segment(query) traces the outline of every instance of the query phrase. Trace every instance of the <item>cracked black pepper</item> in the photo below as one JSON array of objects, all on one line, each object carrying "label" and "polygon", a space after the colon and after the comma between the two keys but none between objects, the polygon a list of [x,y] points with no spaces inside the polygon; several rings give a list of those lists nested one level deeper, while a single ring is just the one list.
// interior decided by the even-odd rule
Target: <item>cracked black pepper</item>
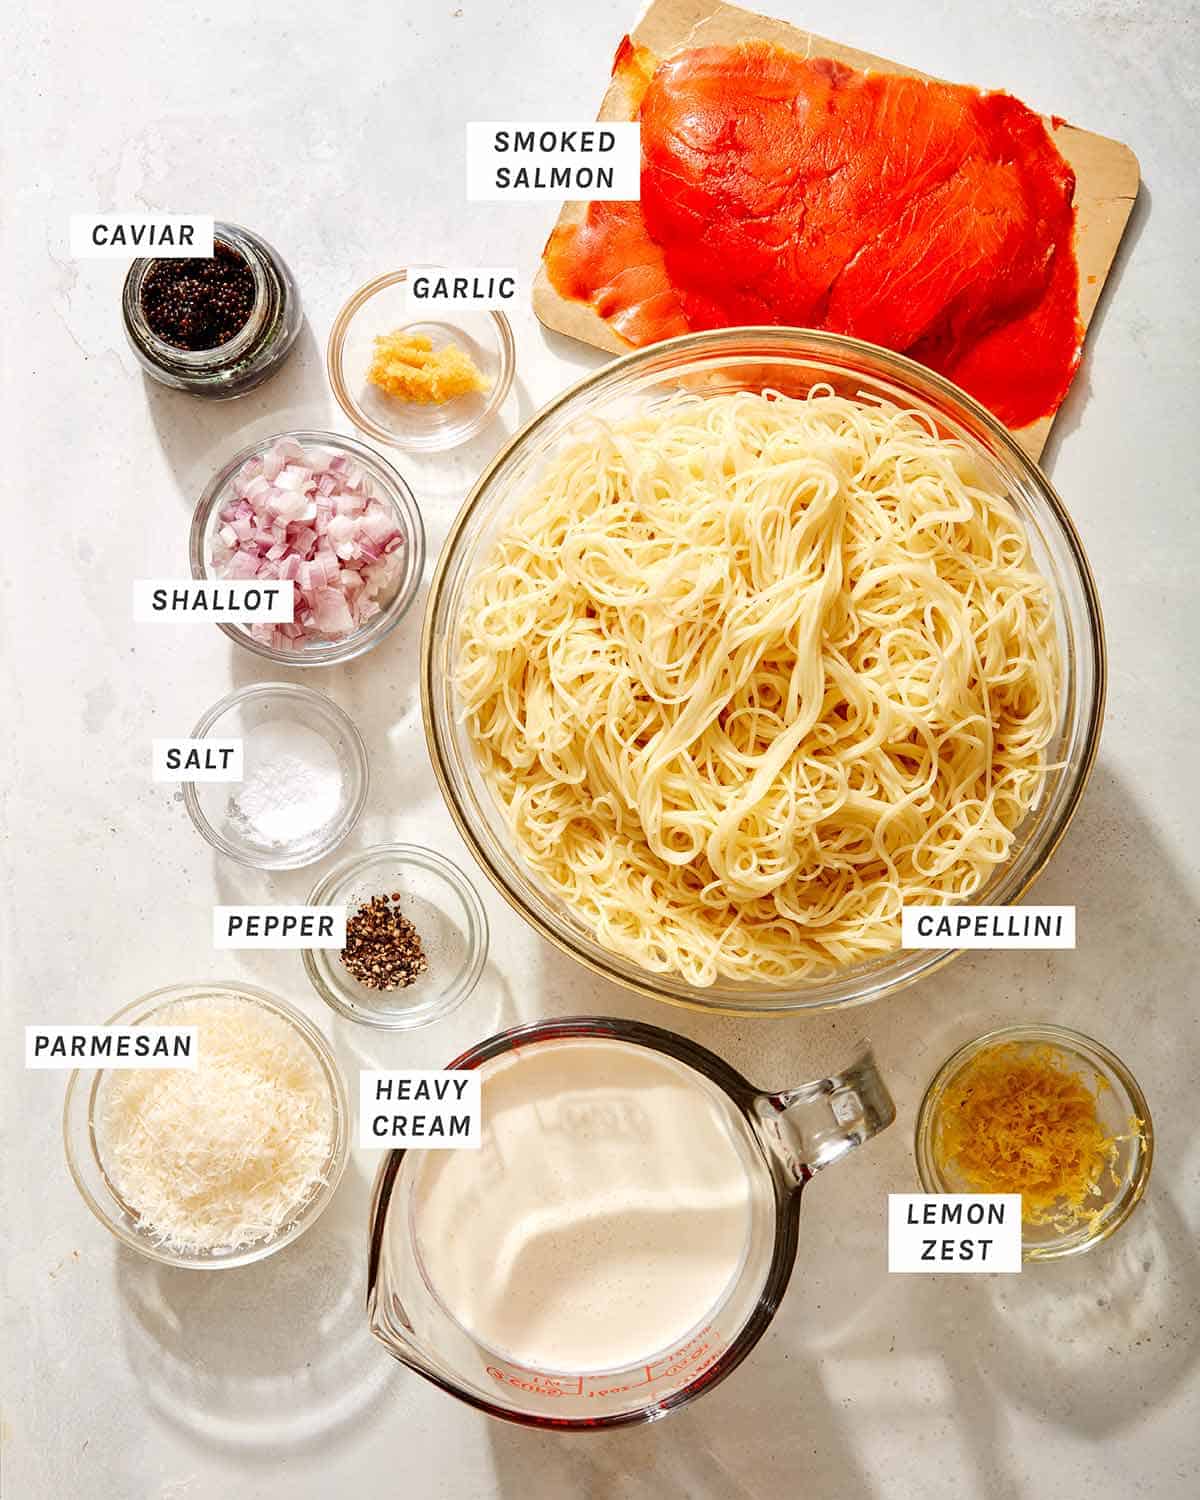
[{"label": "cracked black pepper", "polygon": [[416,927],[398,910],[401,894],[374,896],[347,919],[347,942],[340,954],[341,962],[350,975],[366,988],[373,990],[394,990],[410,986],[429,966]]}]

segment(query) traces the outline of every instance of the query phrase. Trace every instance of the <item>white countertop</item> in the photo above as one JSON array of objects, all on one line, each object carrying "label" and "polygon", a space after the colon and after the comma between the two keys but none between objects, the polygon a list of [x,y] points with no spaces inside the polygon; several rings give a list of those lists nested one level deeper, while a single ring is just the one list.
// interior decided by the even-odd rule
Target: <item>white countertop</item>
[{"label": "white countertop", "polygon": [[[531,934],[477,875],[492,924],[492,960],[476,995],[455,1016],[415,1036],[391,1038],[335,1021],[310,994],[296,954],[211,952],[212,903],[304,898],[314,871],[273,879],[217,858],[192,830],[175,789],[148,781],[150,737],[182,734],[230,686],[272,675],[212,628],[132,625],[130,578],[185,574],[189,509],[212,469],[251,438],[294,425],[345,427],[327,389],[321,354],[331,318],[352,286],[410,261],[535,266],[555,209],[464,202],[463,120],[590,118],[630,11],[618,0],[317,4],[314,0],[200,7],[186,0],[63,1],[20,11],[6,111],[7,302],[3,326],[9,533],[2,559],[8,638],[7,1055],[4,1493],[8,1500],[306,1500],[398,1494],[421,1500],[817,1496],[824,1500],[1060,1500],[1200,1494],[1200,1193],[1197,911],[1196,348],[1198,36],[1191,0],[1048,0],[958,4],[763,0],[770,9],[817,31],[959,81],[1006,87],[1030,103],[1131,144],[1146,182],[1046,460],[1091,552],[1112,653],[1108,718],[1095,777],[1038,898],[1079,906],[1076,952],[967,955],[925,984],[869,1009],[815,1019],[717,1020],[654,1006],[594,980]],[[517,1021],[586,1010],[647,1017],[704,1041],[764,1086],[816,1077],[868,1028],[899,1108],[895,1126],[808,1190],[796,1276],[768,1336],[733,1378],[682,1413],[650,1428],[575,1437],[535,1434],[477,1416],[389,1359],[367,1334],[362,1309],[367,1188],[376,1160],[357,1153],[332,1209],[298,1244],[253,1268],[220,1274],[163,1271],[118,1248],[82,1205],[64,1168],[59,1122],[65,1075],[21,1069],[22,1022],[95,1022],[154,986],[215,972],[238,973],[289,996],[326,1026],[346,1066],[439,1066],[471,1042]],[[1116,1240],[1079,1260],[1007,1276],[888,1277],[886,1191],[915,1189],[910,1137],[920,1092],[947,1052],[988,1025],[1056,1019],[1097,1035],[1124,1057],[1147,1090],[1160,1148],[1147,1199]],[[68,214],[119,207],[212,212],[265,233],[296,271],[309,321],[294,359],[276,379],[238,403],[210,406],[144,381],[121,338],[118,263],[65,258]],[[419,607],[379,652],[319,679],[365,732],[374,784],[354,845],[397,837],[435,846],[475,871],[438,799],[420,730],[416,683]],[[436,551],[471,479],[508,431],[600,356],[542,331],[527,310],[515,318],[519,374],[502,423],[452,458],[403,459]]]}]

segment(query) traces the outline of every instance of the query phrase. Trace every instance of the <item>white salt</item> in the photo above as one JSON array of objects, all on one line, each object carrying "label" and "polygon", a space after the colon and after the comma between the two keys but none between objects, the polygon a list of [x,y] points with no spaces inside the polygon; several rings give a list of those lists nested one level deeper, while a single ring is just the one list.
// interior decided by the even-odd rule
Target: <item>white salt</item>
[{"label": "white salt", "polygon": [[295,721],[269,723],[245,735],[245,778],[229,801],[228,816],[243,839],[263,846],[279,848],[297,844],[315,835],[336,817],[343,803],[343,772],[336,750],[326,739],[305,725]]}]

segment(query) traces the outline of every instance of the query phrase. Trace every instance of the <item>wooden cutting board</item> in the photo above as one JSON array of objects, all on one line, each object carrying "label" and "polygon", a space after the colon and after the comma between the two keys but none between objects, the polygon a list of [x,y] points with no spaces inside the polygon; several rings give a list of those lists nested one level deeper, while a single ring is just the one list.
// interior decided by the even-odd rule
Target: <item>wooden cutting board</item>
[{"label": "wooden cutting board", "polygon": [[[1056,146],[1076,174],[1076,252],[1079,268],[1079,312],[1086,328],[1090,322],[1137,195],[1140,172],[1135,154],[1122,143],[1046,118]],[[633,41],[663,58],[689,47],[758,39],[773,42],[803,56],[831,57],[858,69],[925,77],[930,75],[826,39],[779,21],[711,0],[653,0],[631,33]],[[605,350],[624,353],[630,349],[588,305],[560,297],[540,266],[533,288],[533,308],[544,326]],[[620,81],[611,82],[598,115],[600,119],[629,119],[634,116]],[[1022,446],[1035,459],[1040,456],[1054,417],[1045,417],[1015,433]],[[584,203],[567,203],[561,212],[559,223],[575,221],[587,210]]]}]

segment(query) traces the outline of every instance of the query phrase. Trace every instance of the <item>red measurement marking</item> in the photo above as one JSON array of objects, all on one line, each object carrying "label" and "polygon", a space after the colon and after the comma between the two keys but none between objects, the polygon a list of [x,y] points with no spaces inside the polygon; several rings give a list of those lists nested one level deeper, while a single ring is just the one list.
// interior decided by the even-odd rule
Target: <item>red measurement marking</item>
[{"label": "red measurement marking", "polygon": [[720,1356],[707,1339],[711,1329],[709,1325],[671,1353],[641,1368],[643,1378],[614,1385],[608,1376],[552,1376],[518,1367],[487,1365],[485,1371],[489,1378],[533,1394],[555,1397],[569,1395],[596,1398],[622,1394],[649,1385],[678,1378],[683,1373],[693,1378],[714,1364]]}]

